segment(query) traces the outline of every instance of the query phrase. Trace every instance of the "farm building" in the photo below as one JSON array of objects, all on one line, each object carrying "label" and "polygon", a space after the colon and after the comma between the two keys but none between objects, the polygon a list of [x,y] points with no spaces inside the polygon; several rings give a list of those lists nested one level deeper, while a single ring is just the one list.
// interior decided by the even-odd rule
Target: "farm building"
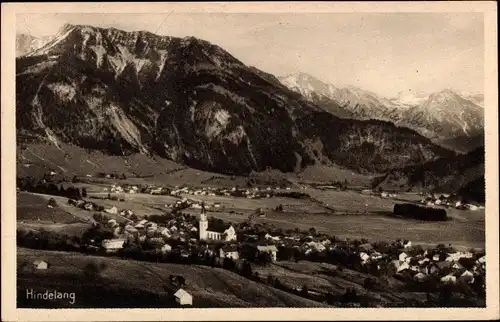
[{"label": "farm building", "polygon": [[362,251],[359,255],[362,262],[367,262],[370,258],[370,257],[367,253],[363,252]]},{"label": "farm building", "polygon": [[405,252],[401,252],[403,253],[400,253],[398,257],[399,261],[404,262],[408,256]]},{"label": "farm building", "polygon": [[465,270],[460,276],[460,280],[461,280],[467,283],[473,283],[474,281],[474,275],[469,270]]},{"label": "farm building", "polygon": [[454,275],[447,275],[445,276],[440,279],[442,283],[447,284],[455,284],[457,279],[456,278]]},{"label": "farm building", "polygon": [[192,305],[193,301],[193,299],[191,295],[183,289],[182,288],[178,290],[174,295],[175,298],[177,303],[182,306],[185,305]]},{"label": "farm building", "polygon": [[110,214],[116,214],[118,213],[118,209],[114,206],[113,207],[105,209],[104,211]]},{"label": "farm building", "polygon": [[40,270],[44,270],[48,269],[49,264],[45,261],[41,260],[37,260],[33,262],[34,268]]},{"label": "farm building", "polygon": [[120,249],[122,249],[125,242],[125,239],[112,239],[110,240],[104,240],[102,243],[103,248],[109,253],[112,252],[116,252]]},{"label": "farm building", "polygon": [[273,261],[276,261],[277,257],[277,249],[275,245],[259,245],[258,244],[257,249],[259,252],[266,252],[271,254],[271,257]]},{"label": "farm building", "polygon": [[239,253],[236,245],[232,245],[228,246],[225,246],[219,249],[219,256],[222,258],[231,258],[235,260],[239,259]]}]

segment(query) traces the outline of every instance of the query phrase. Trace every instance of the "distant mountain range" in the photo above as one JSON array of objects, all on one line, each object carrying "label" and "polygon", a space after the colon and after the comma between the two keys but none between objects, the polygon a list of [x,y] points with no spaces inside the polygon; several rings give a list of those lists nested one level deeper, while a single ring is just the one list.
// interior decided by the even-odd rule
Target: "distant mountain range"
[{"label": "distant mountain range", "polygon": [[40,37],[40,38],[29,35],[23,34],[16,34],[16,57],[22,56],[27,54],[41,47],[49,41],[53,37]]},{"label": "distant mountain range", "polygon": [[[338,165],[358,171],[381,172],[455,155],[452,151],[439,146],[412,130],[385,121],[342,118],[285,86],[274,76],[246,65],[218,46],[193,37],[179,38],[160,36],[145,31],[127,32],[112,28],[106,29],[89,26],[65,25],[52,40],[16,60],[16,123],[19,142],[44,141],[56,144],[63,142],[116,155],[139,153],[162,156],[195,168],[226,173],[246,173],[263,170],[269,167],[289,172],[315,164]],[[345,91],[346,100],[353,101],[351,91]],[[378,104],[375,96],[373,104]]]},{"label": "distant mountain range", "polygon": [[402,93],[396,98],[388,99],[362,89],[350,86],[341,88],[325,83],[310,75],[303,73],[297,73],[280,78],[281,82],[290,89],[299,93],[325,110],[341,118],[350,118],[363,120],[374,119],[389,121],[397,125],[413,129],[436,143],[459,152],[468,152],[484,144],[484,111],[482,107],[474,102],[481,103],[484,99],[481,94],[468,95],[466,99],[450,89],[428,95],[421,93]]}]

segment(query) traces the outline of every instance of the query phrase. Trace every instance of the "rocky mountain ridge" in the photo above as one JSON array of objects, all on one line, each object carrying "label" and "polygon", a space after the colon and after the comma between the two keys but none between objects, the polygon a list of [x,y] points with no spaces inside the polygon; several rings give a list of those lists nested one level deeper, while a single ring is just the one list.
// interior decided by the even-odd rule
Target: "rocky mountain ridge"
[{"label": "rocky mountain ridge", "polygon": [[[312,76],[304,73],[297,73],[280,78],[281,82],[292,90],[300,93],[305,97],[338,117],[358,119],[362,120],[373,119],[388,121],[400,126],[409,127],[430,139],[435,143],[460,152],[466,152],[484,144],[484,140],[480,140],[484,135],[484,112],[483,108],[453,91],[448,89],[433,93],[427,96],[422,93],[407,94],[402,92],[397,98],[387,99],[371,92],[351,86],[339,88],[331,84],[327,84]],[[481,95],[477,94],[474,101],[481,101]]]},{"label": "rocky mountain ridge", "polygon": [[394,167],[407,166],[454,154],[450,151],[435,145],[414,131],[381,121],[364,121],[339,118],[279,83],[274,76],[245,65],[220,47],[194,37],[178,38],[156,35],[145,31],[127,32],[112,28],[106,29],[89,26],[65,25],[53,39],[40,48],[16,60],[16,116],[18,141],[47,140],[56,145],[60,142],[66,142],[89,149],[95,149],[118,155],[140,152],[148,155],[156,154],[196,168],[226,173],[245,173],[270,167],[284,171],[292,171],[314,164],[336,164],[360,171],[381,172]]}]

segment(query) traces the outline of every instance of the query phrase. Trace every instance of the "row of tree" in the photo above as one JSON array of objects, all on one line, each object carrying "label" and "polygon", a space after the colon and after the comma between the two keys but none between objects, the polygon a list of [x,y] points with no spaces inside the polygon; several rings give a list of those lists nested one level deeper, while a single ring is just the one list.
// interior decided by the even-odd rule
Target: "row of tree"
[{"label": "row of tree", "polygon": [[40,182],[36,181],[29,177],[24,178],[18,178],[17,182],[17,186],[20,190],[25,191],[36,193],[67,197],[69,198],[78,199],[87,198],[87,192],[86,188],[77,188],[73,186],[69,186],[65,188],[63,184],[58,185],[53,183],[44,182]]}]

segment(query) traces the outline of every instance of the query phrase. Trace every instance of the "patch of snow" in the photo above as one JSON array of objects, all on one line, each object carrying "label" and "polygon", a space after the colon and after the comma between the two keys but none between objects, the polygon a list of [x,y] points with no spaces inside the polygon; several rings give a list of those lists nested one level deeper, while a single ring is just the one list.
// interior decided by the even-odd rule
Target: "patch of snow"
[{"label": "patch of snow", "polygon": [[74,97],[76,95],[76,91],[73,85],[68,84],[66,83],[59,82],[55,83],[52,83],[47,85],[47,89],[48,88],[62,100],[65,101],[71,101]]},{"label": "patch of snow", "polygon": [[217,111],[214,116],[221,126],[226,127],[230,118],[230,114],[225,110],[223,109]]},{"label": "patch of snow", "polygon": [[25,56],[35,56],[40,55],[47,54],[51,48],[52,48],[63,40],[72,32],[74,28],[69,28],[63,35],[59,36],[41,48],[32,52]]},{"label": "patch of snow", "polygon": [[103,57],[106,53],[106,52],[105,48],[101,45],[96,45],[98,46],[90,46],[89,48],[93,50],[96,55],[96,66],[98,67],[102,67]]}]

